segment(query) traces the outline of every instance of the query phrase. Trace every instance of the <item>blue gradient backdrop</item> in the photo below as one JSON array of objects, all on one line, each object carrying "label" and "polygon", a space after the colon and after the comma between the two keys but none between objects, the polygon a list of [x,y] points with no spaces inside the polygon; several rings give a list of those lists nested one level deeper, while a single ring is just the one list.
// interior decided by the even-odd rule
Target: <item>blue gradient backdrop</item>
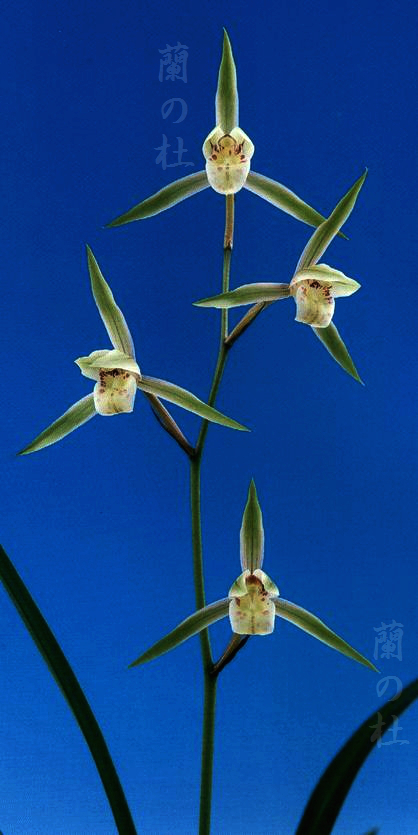
[{"label": "blue gradient backdrop", "polygon": [[[265,516],[266,568],[286,597],[314,611],[368,657],[373,655],[375,627],[394,619],[404,625],[403,657],[380,660],[382,675],[395,675],[405,684],[417,675],[416,638],[418,419],[416,313],[417,189],[416,6],[407,2],[344,4],[314,2],[241,4],[121,2],[26,2],[3,5],[1,68],[2,296],[3,387],[1,429],[1,539],[70,659],[107,738],[141,834],[186,835],[196,832],[200,761],[201,673],[197,638],[144,669],[126,670],[130,661],[193,610],[187,460],[159,427],[140,393],[134,414],[107,420],[97,418],[54,447],[20,460],[13,454],[90,389],[72,360],[109,344],[91,296],[83,246],[89,242],[129,322],[143,373],[174,381],[206,399],[217,349],[218,312],[192,308],[191,301],[219,291],[222,264],[223,198],[208,190],[153,219],[110,231],[104,223],[179,176],[202,168],[201,143],[214,124],[214,98],[224,24],[230,32],[238,70],[241,125],[256,143],[253,168],[286,184],[326,215],[367,165],[370,174],[346,228],[350,241],[335,240],[324,260],[361,281],[362,291],[337,303],[335,320],[367,385],[359,386],[334,364],[309,328],[295,323],[292,302],[275,304],[259,318],[231,353],[218,402],[219,408],[252,428],[251,435],[211,427],[203,470],[203,527],[208,601],[224,597],[239,571],[239,527],[249,481],[254,476]],[[319,775],[347,737],[384,699],[375,692],[379,678],[281,621],[272,637],[252,639],[219,681],[213,817],[213,835],[291,835]],[[115,835],[114,824],[87,749],[61,695],[5,593],[0,592],[0,742],[2,769],[0,828],[5,835]],[[337,835],[359,835],[378,825],[382,835],[416,835],[417,707],[412,707],[400,721],[407,744],[377,748],[366,763],[335,827]],[[232,286],[255,280],[288,281],[311,231],[248,192],[237,195]],[[188,82],[158,82],[159,49],[179,41],[189,47]],[[174,148],[179,135],[195,168],[162,168],[154,162],[164,132]],[[184,97],[189,111],[181,125],[161,117],[161,106],[170,96]],[[214,646],[219,653],[230,636],[228,623],[213,627]],[[191,438],[197,437],[198,419],[172,410]]]}]

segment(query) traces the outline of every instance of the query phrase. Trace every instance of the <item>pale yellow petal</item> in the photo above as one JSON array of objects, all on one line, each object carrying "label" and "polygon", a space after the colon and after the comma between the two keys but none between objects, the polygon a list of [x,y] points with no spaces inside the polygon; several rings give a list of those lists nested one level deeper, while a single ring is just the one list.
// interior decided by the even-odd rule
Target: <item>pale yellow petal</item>
[{"label": "pale yellow petal", "polygon": [[99,375],[99,379],[94,388],[94,401],[97,412],[102,415],[111,415],[123,412],[132,412],[134,407],[134,403],[137,386],[135,376],[121,369],[100,369]]},{"label": "pale yellow petal", "polygon": [[229,134],[224,134],[221,128],[217,127],[209,135],[203,145],[203,154],[206,160],[206,171],[209,183],[216,192],[224,194],[232,194],[240,190],[244,185],[250,169],[250,161],[254,151],[254,145],[246,134],[238,127],[234,128]]}]

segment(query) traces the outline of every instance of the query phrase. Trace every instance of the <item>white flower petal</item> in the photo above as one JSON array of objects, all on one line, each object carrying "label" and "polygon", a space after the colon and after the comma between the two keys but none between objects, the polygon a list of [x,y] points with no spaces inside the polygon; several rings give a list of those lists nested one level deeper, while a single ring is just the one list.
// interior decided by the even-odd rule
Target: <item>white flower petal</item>
[{"label": "white flower petal", "polygon": [[237,579],[231,588],[230,593],[229,615],[232,629],[236,634],[270,634],[274,629],[275,609],[274,600],[279,594],[278,588],[270,578],[261,569],[257,569],[252,573],[248,570],[244,571]]},{"label": "white flower petal", "polygon": [[250,169],[250,161],[254,151],[254,145],[246,134],[238,127],[234,128],[229,134],[224,134],[223,130],[218,126],[209,135],[203,145],[203,154],[206,160],[206,171],[209,183],[213,189],[219,193],[226,194],[236,193],[243,187]]},{"label": "white flower petal", "polygon": [[100,369],[120,369],[126,371],[131,374],[137,375],[140,380],[141,377],[140,370],[138,365],[133,357],[127,355],[120,351],[114,349],[112,350],[105,350],[93,351],[89,356],[81,357],[75,361],[84,376],[88,377],[97,381],[99,378],[99,373]]},{"label": "white flower petal", "polygon": [[297,310],[295,320],[307,324],[318,327],[326,327],[330,324],[334,312],[335,304],[334,299],[331,293],[331,285],[325,282],[319,282],[315,279],[299,279],[290,290],[295,299]]},{"label": "white flower petal", "polygon": [[97,412],[102,415],[111,415],[123,412],[132,412],[137,388],[135,376],[121,369],[105,369],[101,368],[99,374],[99,379],[94,388],[94,401]]}]

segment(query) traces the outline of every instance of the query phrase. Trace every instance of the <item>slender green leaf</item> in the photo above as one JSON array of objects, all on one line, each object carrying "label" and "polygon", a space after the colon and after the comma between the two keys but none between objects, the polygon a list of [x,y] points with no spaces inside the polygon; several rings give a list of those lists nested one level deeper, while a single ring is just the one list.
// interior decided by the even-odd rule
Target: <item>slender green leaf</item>
[{"label": "slender green leaf", "polygon": [[160,398],[173,403],[209,421],[232,428],[244,431],[250,431],[234,420],[227,417],[217,410],[209,406],[194,395],[188,391],[176,385],[166,381],[146,376],[142,376],[140,380],[137,381],[137,385],[140,390],[153,394]]},{"label": "slender green leaf", "polygon": [[354,660],[355,660],[378,673],[377,668],[361,654],[358,652],[326,626],[321,620],[311,613],[299,606],[293,603],[283,599],[275,599],[276,615],[289,621],[317,639],[334,649]]},{"label": "slender green leaf", "polygon": [[107,225],[109,227],[116,227],[130,222],[147,218],[157,214],[167,209],[194,194],[204,189],[209,187],[206,171],[201,171],[187,176],[176,181],[170,184],[148,198],[144,200],[125,213],[119,216]]},{"label": "slender green leaf", "polygon": [[219,308],[225,309],[262,302],[275,301],[279,299],[289,297],[290,293],[289,284],[271,283],[255,283],[241,286],[232,291],[210,297],[194,302],[195,306]]},{"label": "slender green leaf", "polygon": [[126,321],[122,312],[116,303],[114,297],[110,288],[103,276],[96,260],[89,246],[87,248],[88,265],[91,282],[92,292],[98,309],[113,346],[124,354],[133,357],[135,356],[133,341]]},{"label": "slender green leaf", "polygon": [[155,659],[176,647],[191,637],[205,629],[212,624],[228,615],[229,607],[229,598],[224,598],[199,610],[182,622],[173,630],[167,635],[156,643],[128,666],[133,667]]},{"label": "slender green leaf", "polygon": [[367,169],[363,175],[359,178],[339,202],[331,214],[318,228],[311,237],[301,255],[294,274],[306,268],[316,264],[342,226],[349,216],[354,206],[358,195],[367,175]]},{"label": "slender green leaf", "polygon": [[322,328],[312,327],[312,329],[328,351],[338,364],[350,375],[356,380],[362,384],[362,381],[347,349],[335,325],[331,322],[326,328]]},{"label": "slender green leaf", "polygon": [[60,440],[91,418],[97,414],[94,403],[94,395],[90,394],[78,401],[72,406],[58,419],[42,432],[28,445],[17,454],[21,455],[37,451]]},{"label": "slender green leaf", "polygon": [[261,569],[264,555],[264,533],[262,512],[258,499],[254,480],[252,480],[249,488],[247,502],[243,513],[242,524],[240,532],[240,549],[241,565],[244,571],[247,569],[252,573],[257,569]]},{"label": "slender green leaf", "polygon": [[226,31],[224,28],[223,47],[222,57],[218,77],[218,84],[216,96],[216,124],[220,126],[225,134],[230,134],[233,129],[239,125],[238,96],[236,70],[230,41]]},{"label": "slender green leaf", "polygon": [[[274,180],[252,171],[250,171],[247,177],[244,187],[297,219],[311,226],[317,227],[323,223],[326,219],[323,215],[315,210],[302,200],[293,192],[280,183]],[[341,237],[347,238],[341,232]]]},{"label": "slender green leaf", "polygon": [[389,700],[375,713],[368,717],[336,755],[324,772],[311,795],[298,827],[296,835],[330,835],[350,788],[367,757],[374,748],[380,735],[373,730],[381,726],[380,736],[386,732],[397,718],[418,698],[418,679],[407,686],[395,701]]},{"label": "slender green leaf", "polygon": [[136,835],[136,829],[114,765],[101,730],[81,687],[70,665],[43,616],[1,545],[0,547],[0,578],[7,592],[66,700],[79,726],[91,753],[109,802],[119,835]]}]

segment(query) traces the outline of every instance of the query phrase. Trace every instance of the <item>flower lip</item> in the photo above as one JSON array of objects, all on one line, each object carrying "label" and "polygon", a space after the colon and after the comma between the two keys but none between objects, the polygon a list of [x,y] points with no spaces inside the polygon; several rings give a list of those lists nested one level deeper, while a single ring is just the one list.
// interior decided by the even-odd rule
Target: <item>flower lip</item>
[{"label": "flower lip", "polygon": [[208,136],[203,144],[202,151],[206,161],[206,171],[209,183],[214,190],[223,194],[232,194],[240,190],[244,185],[250,169],[250,161],[254,152],[254,145],[247,135],[239,127],[235,127],[227,134],[219,124]]}]

